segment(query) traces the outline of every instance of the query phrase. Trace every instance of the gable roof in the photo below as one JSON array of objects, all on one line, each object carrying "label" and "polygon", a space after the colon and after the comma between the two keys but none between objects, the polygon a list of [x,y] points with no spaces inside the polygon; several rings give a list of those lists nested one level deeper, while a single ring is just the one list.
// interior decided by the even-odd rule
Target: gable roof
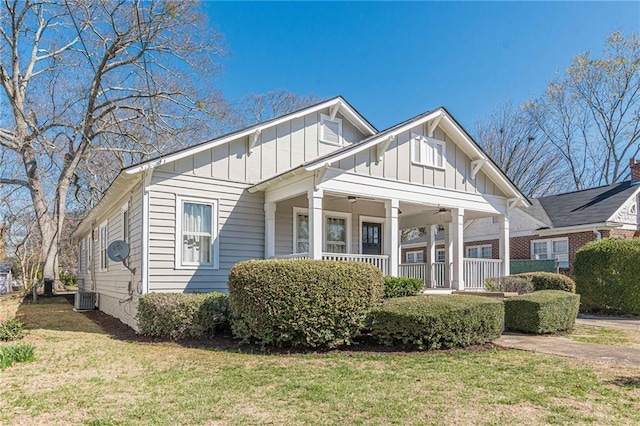
[{"label": "gable roof", "polygon": [[382,131],[361,141],[332,152],[277,175],[264,180],[251,187],[250,191],[262,190],[275,180],[282,180],[286,175],[293,174],[302,169],[306,171],[313,171],[354,155],[382,143],[390,138],[421,124],[437,118],[445,118],[440,123],[448,123],[451,130],[458,132],[462,144],[458,144],[472,160],[481,160],[486,162],[487,167],[483,167],[485,173],[511,198],[518,200],[522,206],[529,206],[530,202],[510,179],[496,164],[456,120],[451,115],[443,106],[433,110],[425,112]]},{"label": "gable roof", "polygon": [[122,169],[125,173],[132,174],[186,157],[232,141],[240,138],[255,134],[266,128],[272,127],[295,118],[328,108],[338,107],[340,112],[345,116],[360,130],[366,135],[375,135],[378,131],[373,125],[341,96],[337,96],[332,98],[275,118],[220,136],[210,140],[175,151],[163,156],[156,157]]},{"label": "gable roof", "polygon": [[640,191],[640,185],[636,182],[627,181],[619,183],[578,191],[542,197],[533,200],[533,207],[525,212],[554,228],[603,223],[611,218],[629,198]]}]

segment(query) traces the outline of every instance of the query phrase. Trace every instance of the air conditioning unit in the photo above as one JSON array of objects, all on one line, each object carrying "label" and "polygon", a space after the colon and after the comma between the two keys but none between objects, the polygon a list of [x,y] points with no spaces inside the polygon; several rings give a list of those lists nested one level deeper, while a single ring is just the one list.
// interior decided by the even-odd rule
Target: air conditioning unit
[{"label": "air conditioning unit", "polygon": [[79,311],[86,311],[95,309],[96,301],[96,292],[83,292],[77,291],[75,297],[74,310]]}]

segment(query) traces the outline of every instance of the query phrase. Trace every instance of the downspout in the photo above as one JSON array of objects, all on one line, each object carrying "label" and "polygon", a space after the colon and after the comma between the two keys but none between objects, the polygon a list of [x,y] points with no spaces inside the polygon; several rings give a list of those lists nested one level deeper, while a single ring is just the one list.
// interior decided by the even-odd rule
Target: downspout
[{"label": "downspout", "polygon": [[602,235],[600,231],[599,232],[595,226],[593,229],[593,232],[596,236],[596,241],[601,241],[602,239]]}]

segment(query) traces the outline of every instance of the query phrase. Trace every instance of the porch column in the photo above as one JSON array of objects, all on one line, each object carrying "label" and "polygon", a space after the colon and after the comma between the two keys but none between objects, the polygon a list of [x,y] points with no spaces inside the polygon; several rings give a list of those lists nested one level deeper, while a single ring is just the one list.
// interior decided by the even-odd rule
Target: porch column
[{"label": "porch column", "polygon": [[437,225],[427,225],[425,229],[426,239],[426,257],[425,261],[426,265],[426,274],[425,279],[427,287],[431,288],[435,288],[437,285],[435,281],[434,270],[433,270],[436,259],[436,240],[435,236],[437,231]]},{"label": "porch column", "polygon": [[322,259],[323,241],[323,222],[322,213],[323,191],[322,189],[315,190],[311,189],[308,193],[309,234],[309,259]]},{"label": "porch column", "polygon": [[463,265],[464,251],[464,243],[463,239],[464,225],[464,209],[458,208],[451,211],[452,218],[451,229],[451,238],[453,247],[452,266],[452,288],[459,290],[464,290],[464,269]]},{"label": "porch column", "polygon": [[276,202],[268,202],[264,203],[265,219],[265,259],[273,258],[275,255],[275,244],[276,240],[275,225]]},{"label": "porch column", "polygon": [[501,275],[506,276],[510,275],[510,242],[509,219],[506,215],[499,215],[499,244],[500,256],[499,256],[502,261],[501,268]]},{"label": "porch column", "polygon": [[385,251],[388,256],[388,262],[389,262],[387,274],[390,276],[398,276],[399,252],[399,240],[398,236],[399,230],[398,218],[399,206],[399,199],[391,199],[385,201],[385,209],[386,211],[384,232],[385,236],[384,241],[385,247]]}]

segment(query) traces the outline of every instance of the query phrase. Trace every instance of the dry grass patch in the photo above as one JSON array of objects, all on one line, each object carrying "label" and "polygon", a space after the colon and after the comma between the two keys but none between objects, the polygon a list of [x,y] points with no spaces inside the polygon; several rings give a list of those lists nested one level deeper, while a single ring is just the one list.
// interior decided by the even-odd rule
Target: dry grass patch
[{"label": "dry grass patch", "polygon": [[640,330],[630,330],[580,324],[576,324],[574,329],[565,336],[572,340],[585,343],[592,343],[604,345],[627,347],[640,349]]},{"label": "dry grass patch", "polygon": [[36,345],[36,362],[5,369],[0,376],[3,402],[0,406],[0,424],[266,424],[504,424],[585,423],[618,424],[640,423],[640,386],[634,386],[633,377],[640,377],[640,371],[526,352],[497,349],[477,352],[419,353],[399,354],[344,352],[289,355],[260,355],[210,349],[121,341],[110,337],[84,315],[73,312],[69,304],[52,303],[20,306],[16,313],[31,331],[26,339]]}]

